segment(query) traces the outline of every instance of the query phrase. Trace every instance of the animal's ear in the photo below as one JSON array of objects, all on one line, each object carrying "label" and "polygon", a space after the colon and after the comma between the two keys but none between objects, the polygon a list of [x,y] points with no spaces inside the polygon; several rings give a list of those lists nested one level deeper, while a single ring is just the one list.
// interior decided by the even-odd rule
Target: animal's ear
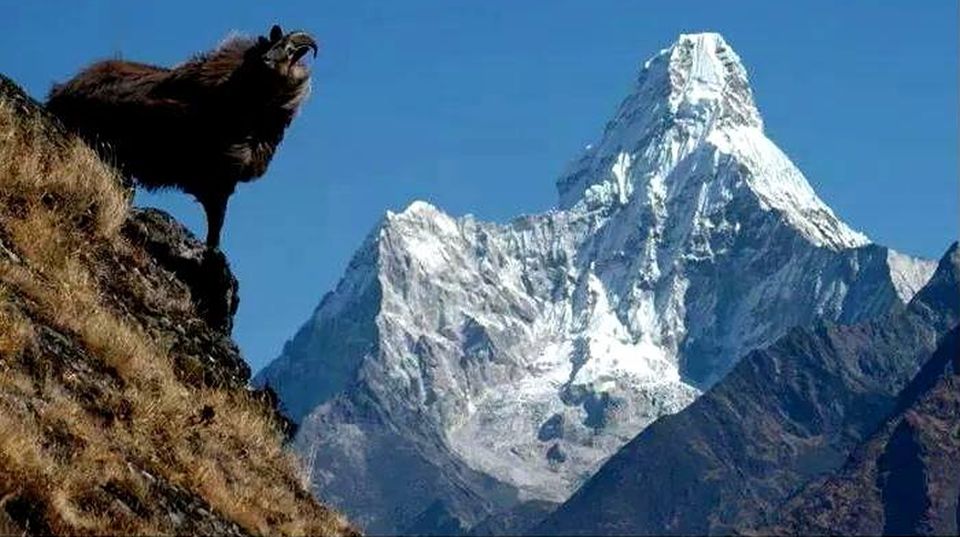
[{"label": "animal's ear", "polygon": [[263,36],[259,36],[258,40],[257,41],[258,47],[263,48],[268,48],[270,44],[270,43],[267,38]]},{"label": "animal's ear", "polygon": [[278,42],[283,36],[283,31],[279,25],[275,25],[271,28],[270,35],[270,42],[274,43]]}]

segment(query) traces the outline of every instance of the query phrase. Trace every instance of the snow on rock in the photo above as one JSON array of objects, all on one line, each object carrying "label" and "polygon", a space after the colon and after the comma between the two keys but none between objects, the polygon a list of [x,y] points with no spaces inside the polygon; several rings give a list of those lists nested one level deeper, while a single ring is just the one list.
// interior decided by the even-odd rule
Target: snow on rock
[{"label": "snow on rock", "polygon": [[893,285],[900,299],[904,302],[908,302],[932,276],[937,266],[935,262],[928,260],[915,258],[889,249],[887,260]]},{"label": "snow on rock", "polygon": [[559,209],[501,225],[451,216],[422,201],[385,217],[356,254],[342,281],[257,381],[271,385],[302,427],[295,445],[305,458],[315,491],[375,533],[450,531],[450,519],[462,530],[528,501],[562,502],[609,456],[658,417],[679,411],[731,368],[737,358],[818,317],[849,323],[880,315],[911,297],[929,278],[933,265],[877,246],[842,222],[815,194],[802,174],[765,135],[740,58],[718,34],[686,35],[645,63],[636,83],[597,143],[591,144],[558,180]]}]

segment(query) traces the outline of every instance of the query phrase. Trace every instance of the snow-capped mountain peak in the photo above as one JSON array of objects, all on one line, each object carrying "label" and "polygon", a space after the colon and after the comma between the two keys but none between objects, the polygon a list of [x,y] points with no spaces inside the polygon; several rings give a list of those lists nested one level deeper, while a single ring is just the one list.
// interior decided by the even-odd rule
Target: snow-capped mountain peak
[{"label": "snow-capped mountain peak", "polygon": [[427,532],[428,520],[457,520],[465,526],[522,501],[561,502],[612,453],[659,416],[679,411],[749,351],[772,342],[791,328],[820,318],[850,323],[880,315],[908,300],[932,273],[933,264],[894,254],[846,226],[816,195],[804,176],[765,134],[741,60],[719,34],[690,34],[649,59],[599,139],[558,179],[559,208],[502,224],[449,216],[426,202],[414,202],[401,212],[387,214],[354,258],[338,288],[324,298],[313,317],[258,379],[274,387],[302,425],[296,445],[307,456],[316,490],[376,533]]},{"label": "snow-capped mountain peak", "polygon": [[[633,92],[622,102],[599,142],[588,147],[584,154],[569,166],[557,183],[562,208],[588,211],[617,209],[638,197],[641,204],[669,205],[673,196],[687,197],[698,187],[701,191],[700,207],[718,208],[731,200],[733,191],[746,187],[758,198],[764,210],[774,210],[816,244],[833,248],[849,248],[870,243],[866,236],[849,228],[819,199],[800,170],[764,135],[762,119],[755,105],[747,74],[737,54],[718,33],[682,34],[676,42],[644,63]],[[685,184],[691,179],[700,185]],[[721,173],[725,167],[733,173]],[[691,174],[697,168],[703,173]]]},{"label": "snow-capped mountain peak", "polygon": [[[642,173],[663,175],[700,144],[713,128],[724,125],[762,128],[762,120],[754,104],[746,72],[738,56],[717,33],[698,34],[682,34],[677,41],[645,62],[631,92],[621,103],[613,118],[607,125],[600,142],[590,145],[582,157],[574,162],[558,182],[561,207],[568,208],[580,202],[591,185],[584,182],[589,170],[598,166],[609,167],[615,176],[616,200],[623,204],[633,189],[625,177],[626,168],[639,168]],[[617,166],[620,172],[614,172],[611,166]]]},{"label": "snow-capped mountain peak", "polygon": [[682,117],[698,118],[711,123],[719,121],[742,126],[762,127],[762,121],[753,100],[746,71],[738,55],[718,33],[701,33],[697,34],[681,34],[674,44],[646,62],[638,82],[639,90],[650,96],[652,91],[661,91],[663,84],[669,87],[668,101],[672,112]]}]

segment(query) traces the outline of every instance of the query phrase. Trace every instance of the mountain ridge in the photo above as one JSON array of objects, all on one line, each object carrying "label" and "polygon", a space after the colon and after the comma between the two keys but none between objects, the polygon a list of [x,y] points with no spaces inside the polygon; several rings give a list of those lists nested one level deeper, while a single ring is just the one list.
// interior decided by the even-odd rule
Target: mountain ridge
[{"label": "mountain ridge", "polygon": [[[943,353],[933,354],[942,337],[957,326],[960,314],[960,253],[956,242],[942,259],[933,278],[906,308],[861,324],[843,326],[824,321],[807,328],[796,328],[772,345],[747,355],[728,376],[682,412],[664,419],[645,430],[608,461],[575,495],[532,531],[537,534],[701,534],[762,532],[832,533],[853,525],[831,526],[831,519],[796,521],[783,527],[776,526],[784,502],[797,501],[799,511],[806,504],[790,498],[818,479],[842,467],[849,456],[881,428],[891,414],[896,414],[935,384],[952,356]],[[811,487],[806,505],[817,505],[817,487]],[[848,505],[857,507],[856,492],[848,495]]]}]

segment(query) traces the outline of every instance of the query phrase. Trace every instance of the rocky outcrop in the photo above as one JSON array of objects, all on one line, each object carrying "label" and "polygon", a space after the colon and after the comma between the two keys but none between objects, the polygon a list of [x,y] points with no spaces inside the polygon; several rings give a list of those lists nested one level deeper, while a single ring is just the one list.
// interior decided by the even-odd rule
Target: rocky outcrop
[{"label": "rocky outcrop", "polygon": [[141,248],[149,255],[157,273],[166,273],[173,277],[166,282],[151,282],[155,285],[174,282],[181,286],[195,308],[195,317],[178,319],[167,316],[166,312],[152,311],[144,303],[134,303],[134,294],[118,292],[117,296],[132,313],[145,320],[149,328],[159,331],[179,329],[183,333],[175,339],[176,353],[181,356],[204,356],[209,367],[202,368],[206,384],[231,384],[238,387],[245,386],[250,377],[250,370],[230,336],[233,320],[238,304],[238,282],[231,272],[225,256],[220,251],[209,251],[184,227],[167,213],[154,209],[132,209],[122,231],[134,246]]},{"label": "rocky outcrop", "polygon": [[143,247],[162,266],[171,272],[188,287],[199,314],[205,319],[210,326],[228,335],[232,332],[233,318],[239,305],[238,282],[231,272],[225,255],[219,250],[209,250],[199,243],[177,222],[164,212],[154,209],[135,209],[128,219],[124,232],[135,243]]}]

